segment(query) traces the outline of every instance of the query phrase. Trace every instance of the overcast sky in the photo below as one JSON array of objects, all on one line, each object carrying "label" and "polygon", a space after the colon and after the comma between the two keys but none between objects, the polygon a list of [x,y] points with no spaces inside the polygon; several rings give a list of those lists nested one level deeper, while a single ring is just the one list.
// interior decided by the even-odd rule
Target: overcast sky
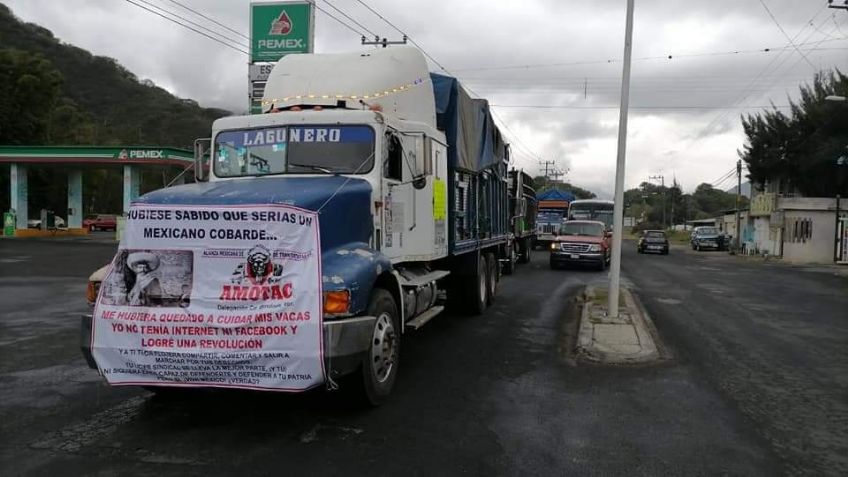
[{"label": "overcast sky", "polygon": [[[704,2],[669,0],[636,0],[630,119],[627,154],[627,187],[634,187],[651,175],[664,175],[667,184],[675,177],[688,192],[702,182],[712,183],[733,168],[744,139],[738,116],[768,104],[783,105],[817,70],[837,67],[848,72],[848,11],[827,9],[825,0],[715,0]],[[536,172],[539,159],[556,161],[559,168],[567,171],[566,180],[609,198],[614,181],[625,12],[625,0],[525,0],[521,1],[461,0],[365,0],[367,4],[415,40],[448,71],[459,77],[473,92],[489,100],[512,145],[517,166]],[[178,96],[241,113],[247,106],[247,56],[165,20],[123,0],[4,0],[18,17],[50,29],[61,40],[116,59],[140,78],[150,79]],[[243,34],[248,35],[249,0],[182,0],[178,1]],[[316,52],[361,51],[359,36],[319,10],[316,21]],[[356,0],[334,0],[330,2],[376,34],[396,38],[401,35]],[[170,0],[132,0],[151,3],[212,28],[246,46],[247,40],[183,9]],[[317,4],[360,31],[364,30],[332,10],[328,2],[319,0]],[[725,190],[734,184],[728,181],[717,185]]]}]

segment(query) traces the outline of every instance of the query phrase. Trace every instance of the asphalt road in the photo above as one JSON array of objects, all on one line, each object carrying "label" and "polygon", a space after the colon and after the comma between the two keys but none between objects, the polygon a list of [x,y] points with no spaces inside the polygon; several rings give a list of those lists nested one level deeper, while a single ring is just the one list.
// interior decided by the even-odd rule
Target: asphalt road
[{"label": "asphalt road", "polygon": [[731,403],[769,443],[784,470],[789,474],[848,475],[848,278],[815,268],[791,267],[775,261],[769,263],[715,252],[697,252],[682,247],[666,257],[629,254],[622,268],[634,282],[643,301],[666,342],[672,346],[681,365],[694,365],[726,401]]},{"label": "asphalt road", "polygon": [[739,264],[720,254],[694,255],[673,250],[671,256],[637,256],[628,246],[624,266],[675,358],[656,366],[614,368],[576,364],[570,355],[577,317],[574,296],[584,284],[606,280],[605,273],[579,270],[549,270],[542,252],[502,281],[497,302],[481,317],[442,315],[414,334],[404,335],[400,376],[392,400],[378,409],[362,410],[346,405],[345,394],[320,392],[297,395],[236,393],[196,393],[180,399],[164,399],[138,389],[108,387],[84,362],[78,351],[78,314],[86,309],[83,298],[87,273],[112,257],[114,245],[96,243],[2,240],[0,248],[0,412],[0,472],[4,475],[399,475],[625,475],[704,474],[770,475],[799,471],[838,473],[845,447],[846,324],[846,280],[782,267]]}]

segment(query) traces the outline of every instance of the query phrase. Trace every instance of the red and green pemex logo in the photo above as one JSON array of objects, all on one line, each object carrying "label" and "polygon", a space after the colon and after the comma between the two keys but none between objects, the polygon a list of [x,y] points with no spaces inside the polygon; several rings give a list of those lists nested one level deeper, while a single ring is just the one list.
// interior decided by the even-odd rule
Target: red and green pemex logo
[{"label": "red and green pemex logo", "polygon": [[292,22],[290,18],[284,9],[279,16],[271,23],[271,28],[268,35],[277,35],[284,36],[289,34],[292,30]]}]

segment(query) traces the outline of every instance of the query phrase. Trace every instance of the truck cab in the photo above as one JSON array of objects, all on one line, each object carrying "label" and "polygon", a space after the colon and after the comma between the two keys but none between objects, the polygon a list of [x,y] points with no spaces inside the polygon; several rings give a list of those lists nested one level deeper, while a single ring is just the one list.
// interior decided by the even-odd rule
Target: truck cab
[{"label": "truck cab", "polygon": [[[494,300],[501,262],[512,247],[509,229],[506,165],[508,161],[507,147],[493,123],[485,100],[471,99],[453,78],[429,74],[423,54],[413,48],[397,48],[362,54],[290,55],[281,59],[271,72],[262,102],[263,114],[220,118],[214,122],[211,137],[195,141],[195,183],[151,192],[138,199],[137,206],[179,205],[228,208],[277,203],[317,214],[320,232],[323,350],[328,386],[337,378],[350,375],[367,403],[379,404],[389,396],[398,372],[401,333],[419,328],[442,311],[447,298],[464,305],[471,313],[480,313]],[[83,317],[83,352],[90,358],[90,342],[85,343],[93,318]]]}]

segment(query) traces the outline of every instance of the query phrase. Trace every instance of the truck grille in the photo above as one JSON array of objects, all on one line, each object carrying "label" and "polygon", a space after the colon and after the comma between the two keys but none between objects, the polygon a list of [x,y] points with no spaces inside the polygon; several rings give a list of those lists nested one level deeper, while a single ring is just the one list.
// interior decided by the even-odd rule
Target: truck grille
[{"label": "truck grille", "polygon": [[560,246],[561,251],[565,252],[574,253],[583,253],[588,252],[590,245],[581,243],[561,243]]},{"label": "truck grille", "polygon": [[557,225],[548,224],[544,224],[542,225],[541,226],[541,233],[545,233],[550,234],[554,233],[557,229]]}]

